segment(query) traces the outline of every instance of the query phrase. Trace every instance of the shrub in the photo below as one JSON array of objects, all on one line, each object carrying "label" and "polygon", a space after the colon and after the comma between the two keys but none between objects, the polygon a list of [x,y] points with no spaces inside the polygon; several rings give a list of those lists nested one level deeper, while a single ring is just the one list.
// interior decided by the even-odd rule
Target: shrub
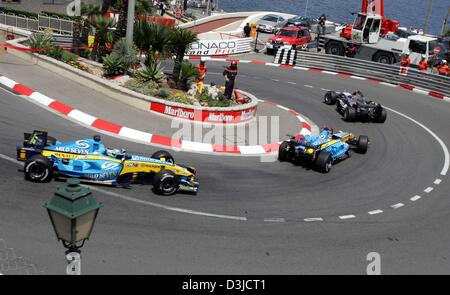
[{"label": "shrub", "polygon": [[133,46],[133,45],[128,44],[125,38],[123,38],[119,40],[114,44],[113,52],[120,56],[122,59],[122,61],[127,70],[131,67],[138,62],[137,53],[137,52]]},{"label": "shrub", "polygon": [[135,74],[137,79],[138,79],[145,82],[150,81],[157,82],[155,83],[160,83],[164,81],[166,77],[164,73],[160,63],[158,62],[153,62],[148,65],[143,65],[143,68]]},{"label": "shrub", "polygon": [[66,63],[71,62],[76,62],[78,57],[73,53],[69,51],[65,50],[63,50],[62,53],[61,60]]},{"label": "shrub", "polygon": [[131,79],[122,85],[122,86],[139,93],[146,95],[155,96],[159,93],[157,84],[153,82],[143,82],[135,79]]},{"label": "shrub", "polygon": [[[51,40],[52,42],[52,37],[50,34],[42,33],[34,33],[29,37],[30,47],[33,49],[48,49],[52,47]],[[39,52],[45,54],[48,52],[44,51]]]},{"label": "shrub", "polygon": [[161,88],[158,93],[158,96],[162,98],[168,98],[170,95],[170,91],[168,90],[169,89]]},{"label": "shrub", "polygon": [[50,57],[59,60],[61,60],[63,55],[64,51],[62,48],[58,47],[54,47],[46,54]]},{"label": "shrub", "polygon": [[196,76],[198,75],[198,71],[192,64],[187,61],[183,61],[181,67],[180,80],[179,78],[180,85],[183,90],[185,90],[189,89],[190,85]]},{"label": "shrub", "polygon": [[103,63],[104,75],[108,77],[120,75],[125,74],[126,70],[120,56],[114,53],[111,54],[103,57]]}]

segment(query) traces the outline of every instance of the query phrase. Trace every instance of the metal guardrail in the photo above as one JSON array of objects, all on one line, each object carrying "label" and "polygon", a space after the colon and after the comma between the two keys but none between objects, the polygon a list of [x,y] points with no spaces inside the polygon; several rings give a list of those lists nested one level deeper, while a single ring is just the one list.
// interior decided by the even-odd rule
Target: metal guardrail
[{"label": "metal guardrail", "polygon": [[43,31],[47,29],[51,29],[57,34],[71,36],[73,35],[73,21],[65,19],[55,17],[51,17],[46,15],[39,15],[37,19],[35,18],[22,16],[4,12],[0,11],[0,24],[2,24],[22,29],[33,32]]},{"label": "metal guardrail", "polygon": [[401,66],[382,64],[374,62],[344,57],[310,52],[298,51],[297,56],[296,65],[299,66],[349,74],[369,78],[400,85],[404,84],[426,89],[450,97],[450,77],[420,71],[409,67],[406,73],[401,73]]}]

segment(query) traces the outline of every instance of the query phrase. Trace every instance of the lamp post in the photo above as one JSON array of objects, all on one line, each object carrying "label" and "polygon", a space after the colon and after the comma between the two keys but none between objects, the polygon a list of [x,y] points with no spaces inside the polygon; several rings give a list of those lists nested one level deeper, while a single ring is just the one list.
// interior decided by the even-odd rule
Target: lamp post
[{"label": "lamp post", "polygon": [[132,46],[133,38],[134,22],[135,18],[135,0],[128,0],[128,7],[127,20],[126,39],[128,45],[131,46]]},{"label": "lamp post", "polygon": [[80,250],[83,246],[85,242],[90,237],[99,209],[103,206],[93,197],[89,188],[80,186],[80,181],[77,179],[68,179],[66,187],[58,188],[53,197],[50,201],[45,203],[44,206],[47,210],[58,241],[62,241],[63,246],[68,249],[66,252],[66,258],[68,262],[67,274],[81,274],[81,270],[80,266],[81,262]]}]

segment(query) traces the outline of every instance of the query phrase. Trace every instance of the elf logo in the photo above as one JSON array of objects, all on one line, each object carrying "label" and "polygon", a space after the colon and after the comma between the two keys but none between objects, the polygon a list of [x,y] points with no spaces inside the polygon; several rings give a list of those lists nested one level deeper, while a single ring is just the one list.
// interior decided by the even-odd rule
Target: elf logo
[{"label": "elf logo", "polygon": [[102,164],[101,169],[104,170],[110,170],[118,168],[120,165],[119,163],[111,162],[106,162]]}]

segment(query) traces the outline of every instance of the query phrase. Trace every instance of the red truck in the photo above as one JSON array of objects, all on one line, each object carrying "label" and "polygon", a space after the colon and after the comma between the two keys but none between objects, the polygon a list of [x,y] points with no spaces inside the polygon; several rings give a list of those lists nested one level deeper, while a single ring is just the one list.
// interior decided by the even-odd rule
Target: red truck
[{"label": "red truck", "polygon": [[266,51],[268,54],[272,54],[277,51],[281,47],[286,46],[290,46],[294,49],[298,48],[312,41],[309,29],[306,27],[283,27],[277,31],[274,36],[270,37],[266,44]]}]

